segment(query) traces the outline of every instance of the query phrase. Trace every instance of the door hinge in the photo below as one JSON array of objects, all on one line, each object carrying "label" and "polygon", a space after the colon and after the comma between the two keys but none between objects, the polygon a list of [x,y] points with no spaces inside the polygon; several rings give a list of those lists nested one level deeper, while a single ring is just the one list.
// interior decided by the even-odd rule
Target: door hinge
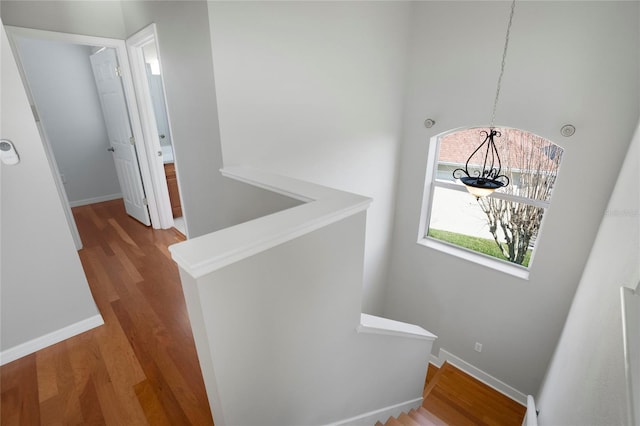
[{"label": "door hinge", "polygon": [[148,206],[148,200],[145,196],[142,201],[143,205]]},{"label": "door hinge", "polygon": [[135,145],[135,136],[134,138],[133,136],[129,138],[130,143],[131,145]]},{"label": "door hinge", "polygon": [[115,68],[115,72],[116,76],[121,77],[122,77],[122,70],[120,66],[116,66]]}]

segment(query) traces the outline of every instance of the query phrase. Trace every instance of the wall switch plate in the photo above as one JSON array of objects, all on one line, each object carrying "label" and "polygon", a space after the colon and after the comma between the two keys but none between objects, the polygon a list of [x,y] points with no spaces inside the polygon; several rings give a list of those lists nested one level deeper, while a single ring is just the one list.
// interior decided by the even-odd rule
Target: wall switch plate
[{"label": "wall switch plate", "polygon": [[482,344],[478,342],[476,342],[474,348],[475,351],[480,352],[482,351]]}]

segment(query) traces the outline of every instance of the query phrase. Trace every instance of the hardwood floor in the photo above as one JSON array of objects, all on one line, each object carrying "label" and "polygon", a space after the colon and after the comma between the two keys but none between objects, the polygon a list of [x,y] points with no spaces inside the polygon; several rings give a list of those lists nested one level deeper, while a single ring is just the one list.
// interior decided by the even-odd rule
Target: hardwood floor
[{"label": "hardwood floor", "polygon": [[121,199],[72,209],[85,247],[79,253],[95,300],[105,321],[104,325],[0,367],[1,393],[0,423],[4,426],[19,425],[89,424],[94,425],[213,425],[212,419],[198,362],[177,269],[166,247],[185,238],[175,230],[155,230],[145,227],[126,215]]},{"label": "hardwood floor", "polygon": [[425,384],[423,405],[419,407],[403,413],[396,417],[390,417],[385,423],[377,422],[375,426],[521,426],[527,408],[493,389],[450,364],[445,362],[440,369],[429,363]]},{"label": "hardwood floor", "polygon": [[463,426],[480,425],[520,426],[526,411],[526,407],[500,393],[448,363],[445,363],[439,370],[430,363],[422,408],[447,425]]}]

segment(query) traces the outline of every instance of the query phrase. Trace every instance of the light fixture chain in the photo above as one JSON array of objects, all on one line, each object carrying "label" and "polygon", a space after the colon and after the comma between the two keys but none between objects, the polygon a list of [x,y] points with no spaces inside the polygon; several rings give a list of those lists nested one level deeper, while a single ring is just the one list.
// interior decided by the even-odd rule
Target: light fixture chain
[{"label": "light fixture chain", "polygon": [[504,48],[502,57],[501,68],[498,80],[496,92],[490,124],[490,128],[494,128],[495,119],[497,107],[501,86],[503,76],[506,62],[506,56],[510,37],[510,33],[515,7],[515,0],[513,0],[511,5],[511,9],[510,14],[505,40]]}]

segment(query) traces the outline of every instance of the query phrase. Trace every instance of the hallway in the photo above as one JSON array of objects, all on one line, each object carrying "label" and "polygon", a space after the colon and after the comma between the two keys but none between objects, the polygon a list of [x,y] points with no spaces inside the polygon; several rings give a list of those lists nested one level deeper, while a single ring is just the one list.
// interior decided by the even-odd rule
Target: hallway
[{"label": "hallway", "polygon": [[154,230],[144,226],[125,214],[122,199],[73,208],[73,212],[84,246],[79,253],[93,296],[105,321],[104,325],[5,365],[1,369],[1,425],[73,424],[152,425],[213,424],[196,354],[177,269],[166,247],[184,239],[176,230]]}]

